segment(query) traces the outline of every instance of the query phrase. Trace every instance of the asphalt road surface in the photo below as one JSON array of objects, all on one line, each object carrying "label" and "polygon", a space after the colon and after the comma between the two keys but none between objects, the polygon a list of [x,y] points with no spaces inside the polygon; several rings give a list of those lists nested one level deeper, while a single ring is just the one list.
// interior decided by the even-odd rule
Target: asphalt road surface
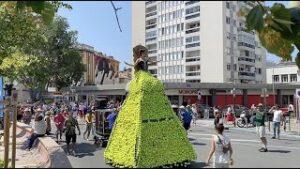
[{"label": "asphalt road surface", "polygon": [[[231,167],[246,167],[255,168],[259,167],[264,168],[295,168],[300,166],[300,139],[287,137],[282,136],[281,140],[271,140],[271,136],[267,137],[269,142],[268,145],[269,152],[263,153],[258,151],[261,145],[256,134],[249,131],[252,129],[246,129],[242,130],[229,128],[231,129],[225,131],[225,134],[231,138],[234,154],[233,153],[234,165]],[[95,147],[92,141],[84,141],[82,134],[77,137],[78,144],[77,145],[77,157],[69,156],[68,157],[71,163],[74,168],[101,168],[106,167],[111,168],[110,166],[105,164],[103,156],[104,149]],[[199,123],[195,126],[193,126],[189,132],[189,138],[197,153],[197,160],[192,163],[188,168],[210,168],[211,165],[206,166],[205,162],[210,149],[210,143],[212,135],[214,132],[213,128],[208,126],[203,126]],[[81,131],[84,132],[85,127],[81,124]],[[65,150],[65,143],[61,143],[62,146]]]}]

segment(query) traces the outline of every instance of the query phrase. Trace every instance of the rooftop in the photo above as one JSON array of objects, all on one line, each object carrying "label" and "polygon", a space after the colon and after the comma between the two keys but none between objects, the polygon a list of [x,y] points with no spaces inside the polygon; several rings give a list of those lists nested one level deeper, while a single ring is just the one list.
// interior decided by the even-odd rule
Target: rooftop
[{"label": "rooftop", "polygon": [[272,68],[275,67],[273,68],[286,67],[297,66],[295,62],[283,62],[277,63],[271,62],[267,62],[266,66],[268,67],[266,68]]}]

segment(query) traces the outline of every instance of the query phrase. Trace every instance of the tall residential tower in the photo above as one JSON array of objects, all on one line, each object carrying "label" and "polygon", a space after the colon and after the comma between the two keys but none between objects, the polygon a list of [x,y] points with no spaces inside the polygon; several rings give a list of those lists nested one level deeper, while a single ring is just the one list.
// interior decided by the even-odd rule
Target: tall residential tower
[{"label": "tall residential tower", "polygon": [[254,6],[253,2],[241,1],[132,1],[132,46],[140,44],[145,45],[149,50],[149,56],[154,60],[160,60],[161,62],[149,67],[150,72],[155,75],[164,82],[193,82],[222,83],[232,82],[241,83],[266,83],[266,51],[261,46],[255,33],[246,31],[245,26],[245,18],[237,15],[238,11],[243,7],[250,8]]}]

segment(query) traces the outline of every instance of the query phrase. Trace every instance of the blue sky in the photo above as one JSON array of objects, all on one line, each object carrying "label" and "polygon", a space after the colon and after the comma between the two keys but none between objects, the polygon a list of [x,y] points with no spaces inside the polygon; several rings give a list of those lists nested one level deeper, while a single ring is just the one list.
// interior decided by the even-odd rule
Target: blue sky
[{"label": "blue sky", "polygon": [[[124,66],[124,61],[131,62],[131,51],[132,53],[131,44],[131,1],[114,1],[116,7],[122,7],[122,9],[118,11],[119,20],[123,32],[120,32],[116,21],[112,6],[109,1],[86,1],[88,2],[80,1],[67,1],[68,4],[72,5],[73,9],[71,10],[63,9],[58,12],[58,14],[68,19],[70,26],[70,30],[78,30],[78,41],[92,46],[97,50],[105,53],[114,57],[121,62],[120,70],[122,70]],[[267,60],[279,62],[279,58],[271,54],[267,54]],[[272,5],[275,1],[266,1],[266,5]],[[287,5],[289,1],[277,1]],[[295,57],[296,52],[295,50],[294,55]]]}]

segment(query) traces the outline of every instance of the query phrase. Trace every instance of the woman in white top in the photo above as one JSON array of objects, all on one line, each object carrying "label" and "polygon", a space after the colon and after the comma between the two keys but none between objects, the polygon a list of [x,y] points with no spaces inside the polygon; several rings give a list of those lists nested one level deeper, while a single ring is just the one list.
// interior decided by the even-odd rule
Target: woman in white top
[{"label": "woman in white top", "polygon": [[233,152],[229,137],[223,135],[224,128],[223,124],[217,124],[215,128],[217,133],[217,134],[212,137],[211,145],[211,149],[209,154],[208,156],[207,163],[208,165],[213,155],[213,168],[229,168],[230,164],[231,166],[233,162],[232,157]]}]

